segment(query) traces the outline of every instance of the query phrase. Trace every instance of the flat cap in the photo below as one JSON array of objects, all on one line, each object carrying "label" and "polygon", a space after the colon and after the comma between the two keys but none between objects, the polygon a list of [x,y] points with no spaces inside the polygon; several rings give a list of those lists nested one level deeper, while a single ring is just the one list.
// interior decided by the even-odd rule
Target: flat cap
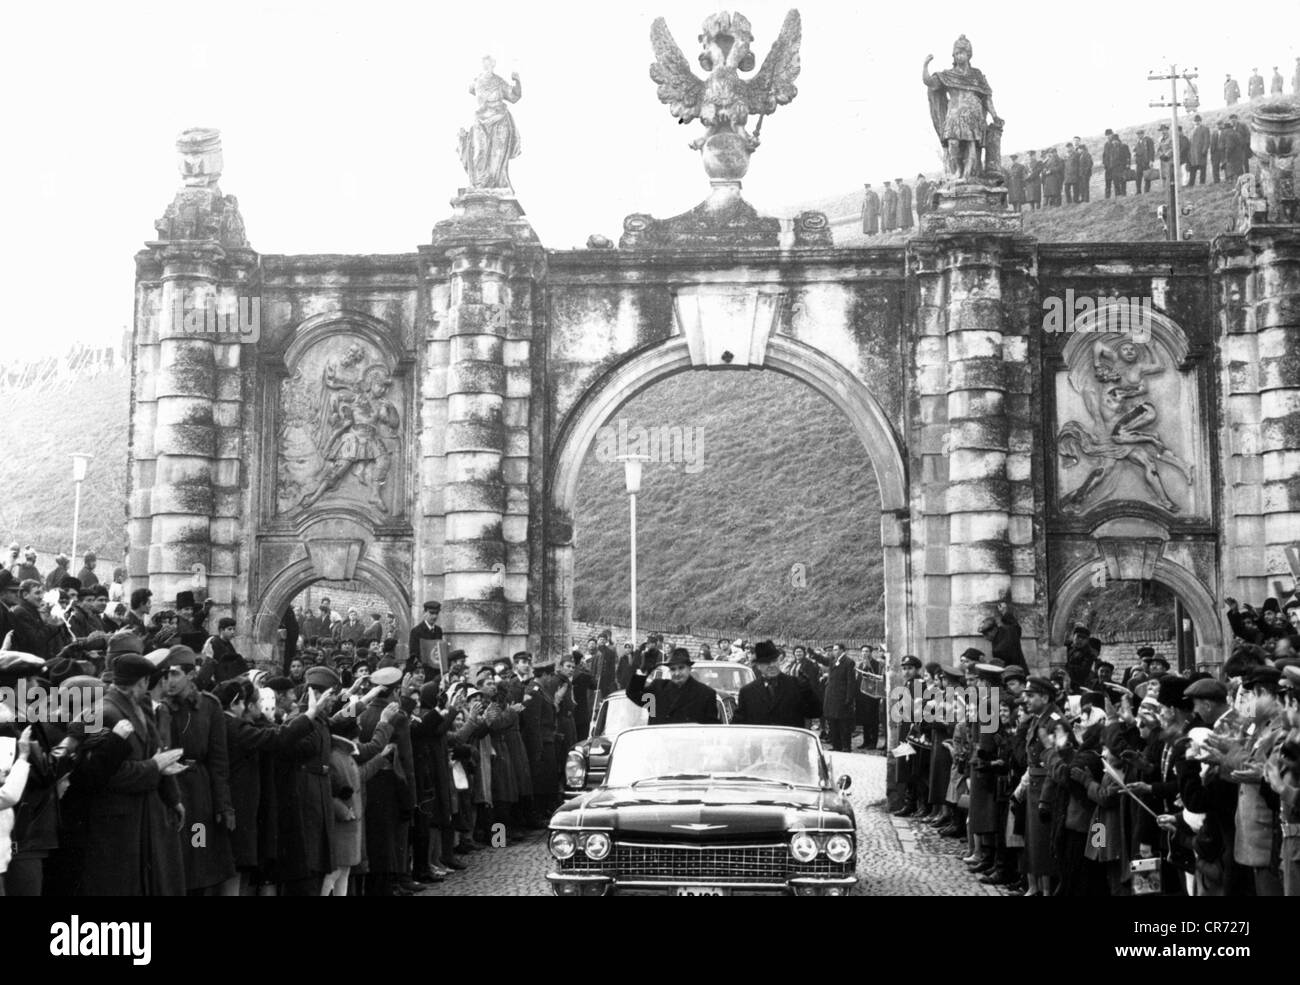
[{"label": "flat cap", "polygon": [[307,669],[305,676],[306,683],[310,687],[324,690],[334,687],[341,686],[342,681],[338,674],[330,667],[323,665],[316,665]]},{"label": "flat cap", "polygon": [[1212,678],[1205,678],[1193,682],[1188,686],[1184,693],[1188,699],[1202,699],[1217,702],[1227,701],[1227,690],[1224,684]]}]

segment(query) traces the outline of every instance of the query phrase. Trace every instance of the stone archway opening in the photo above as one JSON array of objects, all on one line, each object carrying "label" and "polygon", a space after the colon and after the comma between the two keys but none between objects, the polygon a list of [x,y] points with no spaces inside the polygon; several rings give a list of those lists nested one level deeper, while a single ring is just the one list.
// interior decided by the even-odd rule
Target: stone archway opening
[{"label": "stone archway opening", "polygon": [[[786,337],[771,337],[762,366],[737,367],[729,371],[773,370],[810,386],[839,413],[870,461],[880,501],[880,544],[883,591],[883,637],[895,659],[913,648],[914,629],[909,619],[910,582],[906,530],[908,507],[902,447],[881,407],[858,378],[823,353]],[[560,427],[547,481],[547,507],[551,520],[546,551],[548,597],[543,602],[543,647],[564,647],[571,643],[575,578],[574,519],[583,465],[605,426],[629,400],[655,383],[687,370],[699,369],[685,340],[677,337],[633,355],[606,372],[579,400]]]},{"label": "stone archway opening", "polygon": [[573,513],[575,573],[572,607],[575,623],[613,627],[620,638],[630,624],[629,511],[620,453],[648,454],[638,501],[638,627],[690,639],[693,645],[738,637],[823,646],[835,639],[851,647],[882,644],[885,634],[884,574],[880,538],[880,494],[870,458],[842,413],[808,385],[784,373],[679,373],[656,381],[620,406],[599,430],[583,464]]},{"label": "stone archway opening", "polygon": [[[346,622],[350,609],[356,609],[364,632],[372,624],[372,615],[378,612],[382,633],[378,649],[382,649],[383,640],[390,637],[396,639],[396,658],[404,662],[411,623],[409,593],[388,571],[363,561],[357,565],[353,578],[345,580],[321,578],[309,561],[296,563],[281,571],[268,585],[253,622],[251,651],[256,661],[287,669],[288,658],[308,645],[327,654],[339,649],[336,629],[339,621]],[[330,617],[331,629],[326,639],[324,632],[315,632],[306,617],[311,616],[320,621],[320,605],[328,599],[330,613],[338,613],[339,620]],[[289,646],[289,637],[296,630],[299,643]],[[285,619],[291,608],[294,612],[294,620]],[[312,636],[322,637],[317,644],[311,642]],[[343,627],[349,636],[354,632],[349,627]]]},{"label": "stone archway opening", "polygon": [[1149,578],[1104,578],[1098,561],[1083,565],[1074,571],[1060,587],[1052,607],[1051,632],[1053,663],[1064,663],[1065,645],[1075,624],[1087,625],[1103,642],[1103,658],[1116,665],[1117,676],[1136,659],[1135,652],[1139,646],[1150,646],[1167,659],[1173,671],[1206,669],[1224,660],[1225,637],[1222,617],[1209,592],[1200,579],[1173,562],[1162,558],[1153,565]]}]

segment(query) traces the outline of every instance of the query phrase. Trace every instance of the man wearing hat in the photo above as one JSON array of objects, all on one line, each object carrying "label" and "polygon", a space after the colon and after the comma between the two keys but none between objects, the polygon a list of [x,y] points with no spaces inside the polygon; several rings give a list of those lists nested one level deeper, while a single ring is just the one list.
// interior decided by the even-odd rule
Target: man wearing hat
[{"label": "man wearing hat", "polygon": [[[1011,881],[1005,865],[1005,857],[999,857],[996,848],[998,843],[999,817],[997,797],[998,777],[1006,773],[1008,763],[999,748],[997,730],[984,728],[979,722],[971,765],[970,784],[970,804],[967,822],[969,831],[978,844],[978,858],[969,867],[973,874],[983,875],[999,871],[989,880]],[[978,705],[975,709],[977,721],[987,710],[996,710],[998,703],[994,697],[1001,682],[1002,668],[994,663],[976,663]]]},{"label": "man wearing hat", "polygon": [[185,873],[180,841],[190,836],[175,777],[184,770],[182,749],[165,749],[154,719],[144,705],[154,665],[139,653],[122,653],[114,660],[112,681],[103,698],[104,730],[111,732],[124,720],[133,727],[129,735],[102,741],[125,742],[128,752],[112,777],[89,792],[86,808],[86,842],[81,891],[84,896],[180,896],[185,894]]},{"label": "man wearing hat", "polygon": [[93,587],[99,583],[99,579],[94,570],[96,565],[97,559],[95,552],[89,551],[84,554],[84,562],[83,567],[76,576],[79,582],[82,587]]},{"label": "man wearing hat", "polygon": [[781,672],[778,651],[770,639],[756,644],[753,662],[756,679],[740,689],[733,724],[779,725],[803,728],[807,726],[808,719],[818,717],[821,709],[813,692],[805,680],[795,678]]},{"label": "man wearing hat", "polygon": [[1015,212],[1020,212],[1026,200],[1025,185],[1027,170],[1024,164],[1019,163],[1019,155],[1014,153],[1010,155],[1011,163],[1007,170],[1008,204]]},{"label": "man wearing hat", "polygon": [[899,202],[898,207],[900,227],[904,232],[913,228],[913,204],[912,189],[904,183],[903,178],[895,178]]},{"label": "man wearing hat", "polygon": [[[1235,823],[1239,785],[1230,781],[1217,769],[1191,772],[1185,777],[1181,794],[1186,810],[1206,816],[1203,827],[1197,834],[1194,846],[1198,857],[1197,874],[1198,895],[1217,896],[1235,896],[1253,894],[1253,872],[1234,861]],[[1227,688],[1219,681],[1209,677],[1190,682],[1183,695],[1191,701],[1195,725],[1216,730],[1232,714],[1227,699]]]},{"label": "man wearing hat", "polygon": [[879,233],[879,229],[881,206],[880,196],[873,190],[870,183],[866,183],[862,211],[862,231],[864,235],[873,236]]},{"label": "man wearing hat", "polygon": [[1048,772],[1046,761],[1048,749],[1043,740],[1043,734],[1049,735],[1065,718],[1056,702],[1056,690],[1049,679],[1031,675],[1025,685],[1025,706],[1028,716],[1025,728],[1027,769],[1025,787],[1022,797],[1025,807],[1025,839],[1024,860],[1029,886],[1026,896],[1049,895],[1051,879],[1058,871],[1052,848],[1055,796],[1051,785],[1047,782]]},{"label": "man wearing hat", "polygon": [[898,227],[899,197],[889,180],[884,180],[881,196],[882,232],[887,233],[891,232]]},{"label": "man wearing hat", "polygon": [[305,671],[308,700],[307,712],[287,721],[277,743],[276,783],[278,822],[277,868],[287,896],[319,896],[324,875],[334,869],[331,854],[334,819],[329,773],[331,742],[328,720],[341,680],[332,668],[317,665]]},{"label": "man wearing hat", "polygon": [[1285,710],[1280,700],[1282,672],[1276,668],[1264,666],[1251,669],[1242,684],[1254,694],[1254,726],[1243,743],[1231,745],[1213,736],[1206,744],[1224,751],[1219,769],[1222,776],[1239,785],[1236,816],[1235,861],[1253,870],[1256,896],[1281,896],[1283,892],[1274,843],[1278,822],[1276,803],[1271,790],[1265,793],[1265,770],[1274,748],[1286,739],[1287,725]]},{"label": "man wearing hat", "polygon": [[68,569],[70,562],[69,556],[61,552],[55,556],[55,565],[43,580],[46,590],[57,589],[63,578],[69,575]]},{"label": "man wearing hat", "polygon": [[225,722],[221,705],[210,693],[200,691],[194,682],[199,658],[189,646],[177,645],[168,649],[166,669],[161,686],[162,702],[156,707],[161,740],[170,747],[180,746],[184,751],[183,760],[190,768],[176,777],[188,824],[206,835],[198,845],[193,838],[182,838],[182,850],[188,894],[205,895],[236,874],[229,836],[236,823],[229,785],[229,765]]},{"label": "man wearing hat", "polygon": [[19,582],[8,569],[0,569],[0,642],[14,626],[13,618],[10,610],[19,603]]},{"label": "man wearing hat", "polygon": [[1282,838],[1280,848],[1281,874],[1284,895],[1291,897],[1300,896],[1300,662],[1280,665],[1280,695],[1290,732],[1274,746],[1274,751],[1265,768],[1265,779],[1279,800],[1279,813]]},{"label": "man wearing hat", "polygon": [[[520,715],[519,725],[529,763],[529,771],[532,784],[533,822],[549,819],[549,814],[557,806],[559,790],[557,775],[562,762],[560,756],[567,758],[568,749],[558,750],[555,745],[556,725],[556,712],[550,689],[555,673],[555,659],[539,656],[534,662],[530,657],[531,677],[524,688],[523,699],[524,708]],[[527,666],[522,661],[516,660],[516,668]]]},{"label": "man wearing hat", "polygon": [[427,665],[432,665],[438,662],[436,641],[441,641],[444,637],[442,628],[437,625],[441,609],[441,603],[435,600],[427,600],[422,607],[422,619],[410,631],[408,639],[408,657],[417,658]]},{"label": "man wearing hat", "polygon": [[919,819],[932,812],[928,797],[929,792],[931,732],[924,713],[927,698],[921,678],[923,666],[919,658],[911,654],[901,657],[902,685],[908,692],[907,707],[910,713],[899,725],[899,744],[910,743],[915,754],[896,759],[896,783],[902,794],[902,806],[893,812],[895,816],[905,816]]},{"label": "man wearing hat", "polygon": [[1151,646],[1144,646],[1137,649],[1136,654],[1139,662],[1126,669],[1121,682],[1128,685],[1133,675],[1139,672],[1149,677],[1149,661],[1156,654]]},{"label": "man wearing hat", "polygon": [[83,644],[86,649],[103,649],[107,636],[103,622],[97,610],[95,599],[95,588],[84,586],[78,590],[77,604],[67,613],[68,627],[74,639]]},{"label": "man wearing hat", "polygon": [[15,573],[19,581],[31,579],[43,582],[43,577],[36,566],[37,552],[33,547],[29,546],[24,549],[24,563],[18,566]]},{"label": "man wearing hat", "polygon": [[690,670],[693,663],[688,650],[683,647],[675,647],[671,652],[667,661],[670,675],[669,679],[649,681],[645,668],[639,668],[634,672],[627,689],[628,700],[648,708],[650,725],[667,724],[718,724],[717,694],[712,688],[695,679]]}]

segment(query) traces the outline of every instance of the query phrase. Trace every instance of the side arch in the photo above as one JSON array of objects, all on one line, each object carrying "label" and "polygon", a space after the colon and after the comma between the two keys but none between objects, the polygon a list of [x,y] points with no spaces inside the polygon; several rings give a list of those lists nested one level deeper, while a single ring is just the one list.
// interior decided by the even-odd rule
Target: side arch
[{"label": "side arch", "polygon": [[[1183,567],[1165,558],[1160,558],[1155,564],[1152,580],[1163,584],[1175,593],[1187,609],[1197,632],[1197,660],[1220,660],[1224,658],[1226,641],[1221,618],[1210,589],[1194,574]],[[1055,646],[1066,638],[1069,614],[1091,585],[1093,565],[1096,559],[1089,559],[1067,575],[1055,595],[1050,618],[1050,639]]]},{"label": "side arch", "polygon": [[[269,657],[285,609],[299,593],[309,586],[321,580],[310,558],[303,558],[284,568],[267,584],[257,607],[252,629],[252,639],[257,657]],[[397,619],[400,647],[409,633],[411,626],[411,599],[409,589],[384,568],[363,557],[356,564],[354,580],[368,582],[382,595]]]}]

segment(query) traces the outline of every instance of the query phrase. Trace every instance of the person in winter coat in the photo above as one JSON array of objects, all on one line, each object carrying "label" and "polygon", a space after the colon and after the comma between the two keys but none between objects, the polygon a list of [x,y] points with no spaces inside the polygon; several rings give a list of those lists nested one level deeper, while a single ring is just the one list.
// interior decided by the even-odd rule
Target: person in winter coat
[{"label": "person in winter coat", "polygon": [[438,668],[430,668],[430,678],[420,689],[418,710],[411,720],[411,737],[416,784],[417,816],[414,842],[415,878],[422,883],[435,881],[434,864],[449,870],[465,869],[465,864],[457,859],[453,850],[455,842],[452,820],[455,810],[447,736],[453,716],[449,709],[439,708],[441,673]]},{"label": "person in winter coat", "polygon": [[186,812],[187,828],[181,839],[188,893],[199,894],[218,888],[236,874],[229,836],[237,824],[231,800],[225,718],[218,700],[196,687],[197,655],[189,646],[179,645],[169,649],[168,664],[162,683],[163,701],[156,709],[160,739],[169,748],[181,747],[184,752],[182,759],[190,767],[176,778]]},{"label": "person in winter coat", "polygon": [[14,820],[14,808],[23,796],[30,770],[29,756],[32,747],[31,726],[27,726],[19,735],[16,746],[16,757],[12,765],[4,772],[0,772],[0,897],[5,895],[5,876],[12,853],[11,833]]},{"label": "person in winter coat", "polygon": [[862,231],[864,235],[872,236],[878,234],[880,230],[881,204],[880,197],[872,188],[869,182],[864,185],[865,190],[862,211]]},{"label": "person in winter coat", "polygon": [[264,879],[259,869],[261,855],[258,842],[265,836],[263,793],[263,759],[271,755],[280,728],[264,719],[259,704],[257,690],[249,680],[235,679],[217,685],[214,694],[224,710],[230,798],[236,821],[235,829],[230,833],[231,853],[237,874],[222,885],[222,895],[248,895]]},{"label": "person in winter coat", "polygon": [[348,719],[338,726],[338,733],[331,736],[330,780],[335,823],[331,843],[331,854],[335,867],[322,881],[320,896],[347,896],[349,876],[352,868],[362,862],[364,851],[365,784],[396,754],[396,746],[388,741],[391,734],[391,720],[399,711],[398,705],[390,705],[385,708],[369,742],[359,745],[354,738],[360,734],[355,719]]},{"label": "person in winter coat", "polygon": [[124,740],[129,746],[129,754],[91,795],[87,813],[87,838],[81,894],[88,896],[180,896],[185,894],[185,871],[181,853],[181,832],[185,824],[185,810],[174,778],[186,768],[180,761],[183,749],[163,750],[156,724],[144,705],[154,665],[142,656],[126,652],[114,662],[113,683],[105,693],[103,703],[103,727],[110,732],[125,719],[133,728]]},{"label": "person in winter coat", "polygon": [[277,844],[276,871],[286,896],[318,896],[324,875],[334,869],[331,852],[334,817],[329,781],[331,742],[328,721],[341,680],[333,670],[324,666],[313,666],[305,673],[307,709],[286,721],[276,737]]}]

